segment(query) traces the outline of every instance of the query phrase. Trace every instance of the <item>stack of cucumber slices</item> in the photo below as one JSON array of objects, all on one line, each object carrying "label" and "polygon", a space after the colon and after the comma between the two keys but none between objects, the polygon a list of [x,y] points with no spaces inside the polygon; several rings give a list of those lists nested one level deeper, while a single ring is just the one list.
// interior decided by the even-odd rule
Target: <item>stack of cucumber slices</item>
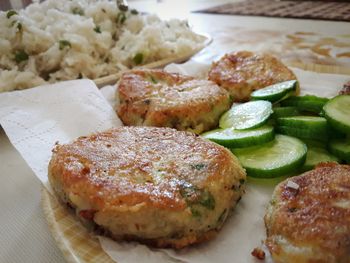
[{"label": "stack of cucumber slices", "polygon": [[269,178],[296,173],[313,169],[318,163],[327,162],[350,163],[350,95],[340,95],[330,99],[311,95],[301,96],[296,96],[299,85],[296,79],[272,85],[255,91],[251,95],[251,101],[240,104],[234,104],[229,111],[222,115],[219,124],[220,128],[201,134],[206,138],[228,148],[236,155],[250,177]]}]

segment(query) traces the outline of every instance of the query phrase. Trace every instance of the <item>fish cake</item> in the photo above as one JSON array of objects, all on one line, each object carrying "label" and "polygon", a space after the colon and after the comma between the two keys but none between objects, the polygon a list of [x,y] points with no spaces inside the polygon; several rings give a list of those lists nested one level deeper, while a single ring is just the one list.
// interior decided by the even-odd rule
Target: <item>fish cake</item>
[{"label": "fish cake", "polygon": [[238,51],[240,52],[235,52],[224,55],[219,61],[213,63],[209,71],[208,76],[209,80],[213,81],[228,91],[236,102],[248,101],[252,92],[270,85],[289,80],[295,80],[297,79],[293,72],[288,68],[278,59],[268,54],[258,54],[247,51]]},{"label": "fish cake", "polygon": [[266,245],[270,251],[276,263],[348,263],[350,262],[350,165],[340,165],[333,163],[326,163],[320,165],[313,170],[305,173],[299,176],[289,178],[278,185],[275,189],[265,217],[265,223],[267,230],[267,234]]},{"label": "fish cake", "polygon": [[227,149],[194,134],[169,128],[143,127],[121,127],[88,136],[81,137],[69,144],[55,146],[49,166],[49,182],[61,201],[74,208],[79,218],[93,224],[115,240],[133,240],[157,247],[172,247],[177,249],[213,238],[223,224],[232,209],[243,194],[246,174],[235,156]]},{"label": "fish cake", "polygon": [[162,70],[148,70],[134,70],[124,73],[121,78],[118,85],[117,93],[120,103],[116,110],[118,115],[124,124],[130,126],[145,126],[168,127],[195,132],[197,134],[217,127],[220,116],[231,107],[231,99],[227,91],[210,81],[196,79],[192,77],[173,73],[168,73]]}]

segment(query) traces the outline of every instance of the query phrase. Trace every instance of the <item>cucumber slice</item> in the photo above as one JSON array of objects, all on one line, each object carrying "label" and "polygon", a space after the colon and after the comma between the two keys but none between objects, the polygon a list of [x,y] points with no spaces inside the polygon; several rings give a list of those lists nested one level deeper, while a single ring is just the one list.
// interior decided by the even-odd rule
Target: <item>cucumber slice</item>
[{"label": "cucumber slice", "polygon": [[326,119],[322,117],[312,116],[295,116],[291,117],[286,117],[278,118],[277,120],[277,124],[281,126],[283,126],[295,128],[307,129],[312,130],[323,131],[323,130],[327,131],[328,127],[327,121]]},{"label": "cucumber slice", "polygon": [[323,109],[325,116],[329,122],[332,127],[337,130],[350,134],[350,95],[340,95],[335,97],[328,102],[326,104],[323,108]]},{"label": "cucumber slice", "polygon": [[254,145],[257,145],[265,143],[274,139],[274,134],[273,127],[266,125],[255,129],[245,130],[236,130],[232,128],[218,129],[204,133],[202,136],[221,145],[225,146],[229,148],[237,148],[246,147]]},{"label": "cucumber slice", "polygon": [[328,124],[326,119],[322,117],[310,116],[296,116],[292,117],[285,117],[276,119],[278,125],[276,129],[283,134],[294,136],[299,138],[308,139],[322,140],[323,141],[328,140],[329,134],[328,130],[329,130]]},{"label": "cucumber slice", "polygon": [[273,108],[273,112],[272,117],[274,118],[287,117],[300,115],[300,113],[296,107],[290,106],[286,106],[288,107],[275,107]]},{"label": "cucumber slice", "polygon": [[342,160],[343,160],[347,163],[350,164],[350,140],[346,141],[347,140],[337,139],[333,139],[329,142],[328,147],[330,152]]},{"label": "cucumber slice", "polygon": [[276,131],[282,134],[283,134],[295,137],[302,139],[317,140],[322,141],[324,142],[328,140],[329,136],[328,132],[324,130],[320,131],[317,131],[317,129],[309,129],[295,128],[288,126],[289,127],[283,126],[276,126]]},{"label": "cucumber slice", "polygon": [[268,86],[264,88],[255,91],[251,93],[251,100],[266,100],[272,102],[276,102],[282,99],[284,99],[292,95],[295,95],[296,89],[297,91],[298,81],[296,80],[289,80],[291,81],[287,81]]},{"label": "cucumber slice", "polygon": [[307,154],[305,163],[304,164],[301,169],[302,172],[307,171],[312,169],[318,164],[322,162],[340,162],[339,158],[338,158],[330,153],[325,149],[321,147],[316,147],[308,146]]},{"label": "cucumber slice", "polygon": [[235,105],[220,118],[219,124],[220,128],[233,128],[239,130],[254,128],[261,126],[264,124],[272,113],[272,104],[267,101],[251,101],[243,104]]},{"label": "cucumber slice", "polygon": [[312,112],[318,114],[322,111],[323,106],[327,103],[329,99],[327,98],[318,97],[313,95],[306,95],[304,96],[294,96],[282,101],[281,100],[281,105],[284,106],[293,106],[297,107],[299,111],[307,111]]},{"label": "cucumber slice", "polygon": [[249,176],[263,178],[271,178],[287,174],[297,170],[304,164],[307,152],[307,147],[301,140],[289,136],[281,135],[276,135],[274,140],[263,145],[231,150],[238,158]]}]

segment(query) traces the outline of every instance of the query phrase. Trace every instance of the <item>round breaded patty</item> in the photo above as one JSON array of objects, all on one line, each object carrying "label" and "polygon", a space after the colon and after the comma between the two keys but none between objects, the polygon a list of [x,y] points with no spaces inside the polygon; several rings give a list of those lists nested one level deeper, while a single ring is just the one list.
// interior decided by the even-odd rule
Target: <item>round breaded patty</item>
[{"label": "round breaded patty", "polygon": [[49,166],[49,180],[55,192],[63,202],[76,209],[78,217],[94,223],[115,239],[134,240],[158,247],[169,247],[180,248],[212,238],[221,227],[234,206],[244,192],[245,172],[234,155],[227,149],[188,132],[183,132],[168,128],[144,127],[120,127],[86,137],[81,137],[70,144],[55,146]]},{"label": "round breaded patty", "polygon": [[265,223],[267,230],[267,237],[266,244],[272,255],[276,263],[315,263],[350,263],[350,166],[346,165],[330,164],[323,164],[313,170],[298,176],[290,178],[281,183],[276,187],[265,217]]},{"label": "round breaded patty", "polygon": [[293,72],[288,68],[278,59],[268,54],[256,54],[252,52],[243,51],[227,54],[218,61],[213,63],[208,75],[209,80],[213,81],[228,91],[236,102],[247,101],[250,99],[250,94],[254,91],[273,84],[289,80],[295,80],[297,79]]},{"label": "round breaded patty", "polygon": [[140,126],[171,127],[180,130],[186,130],[194,132],[198,134],[217,127],[220,116],[231,107],[231,100],[227,91],[210,81],[196,79],[192,77],[173,73],[168,73],[161,70],[134,70],[123,74],[119,82],[117,91],[120,103],[117,109],[118,115],[125,125]]}]

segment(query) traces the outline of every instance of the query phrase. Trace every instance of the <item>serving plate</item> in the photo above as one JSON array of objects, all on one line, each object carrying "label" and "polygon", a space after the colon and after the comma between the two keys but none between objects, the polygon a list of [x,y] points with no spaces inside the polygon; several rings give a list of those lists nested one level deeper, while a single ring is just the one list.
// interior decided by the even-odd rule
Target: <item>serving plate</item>
[{"label": "serving plate", "polygon": [[68,263],[83,263],[87,262],[102,263],[110,263],[114,262],[102,249],[97,238],[92,235],[88,231],[79,221],[72,211],[70,211],[65,207],[43,187],[42,190],[42,207],[51,232],[58,246],[62,252]]},{"label": "serving plate", "polygon": [[[93,262],[114,262],[102,249],[97,238],[82,225],[72,211],[68,209],[62,204],[44,188],[42,190],[42,205],[51,231],[58,245],[68,262],[74,263]],[[273,186],[263,187],[254,185],[254,187],[250,187],[249,191],[254,193],[247,193],[247,197],[243,199],[243,203],[239,209],[245,209],[251,211],[263,210],[262,212],[255,215],[261,219],[264,213],[264,204],[255,204],[251,200],[247,202],[248,198],[246,198],[258,193],[260,199],[266,199],[265,201],[270,199]],[[320,95],[325,95],[325,90],[320,89],[320,83],[315,81],[313,76],[309,76],[305,79],[305,75],[302,81],[309,79],[307,92],[320,92]],[[327,80],[333,82],[332,79],[336,79],[340,78],[339,84],[335,85],[338,87],[348,77],[337,75],[323,75],[320,81]],[[328,73],[330,68],[318,66],[317,71],[324,73]],[[248,247],[241,253],[250,257],[249,251],[254,247]],[[242,230],[248,237],[250,232],[257,230],[253,228],[248,231],[249,233],[240,229],[235,229],[237,233]],[[239,224],[238,219],[242,219],[235,215],[232,220],[234,225]],[[222,231],[229,233],[230,229],[226,227],[226,231]],[[226,233],[220,233],[219,237],[222,237]],[[317,87],[309,86],[314,83]],[[311,73],[306,72],[302,73],[307,75]],[[243,242],[241,239],[236,242]],[[251,203],[256,206],[251,207]],[[327,82],[323,84],[327,86]],[[259,228],[261,226],[253,226]],[[221,244],[219,240],[218,244]]]}]

